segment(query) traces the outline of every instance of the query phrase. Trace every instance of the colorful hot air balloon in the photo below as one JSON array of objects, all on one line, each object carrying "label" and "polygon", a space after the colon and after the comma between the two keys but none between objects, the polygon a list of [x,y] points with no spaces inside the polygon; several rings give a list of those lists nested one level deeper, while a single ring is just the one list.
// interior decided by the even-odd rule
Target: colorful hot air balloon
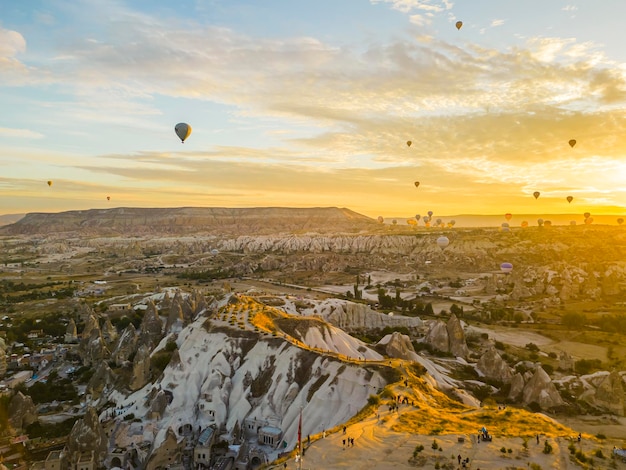
[{"label": "colorful hot air balloon", "polygon": [[47,185],[50,186],[52,186],[52,182],[53,183],[50,179],[48,182],[47,180]]},{"label": "colorful hot air balloon", "polygon": [[384,222],[384,218],[382,216],[378,216],[379,217],[377,219],[378,223],[382,224]]},{"label": "colorful hot air balloon", "polygon": [[463,25],[463,22],[461,21],[457,21],[455,24],[455,25],[458,31],[459,30],[460,30]]},{"label": "colorful hot air balloon", "polygon": [[419,221],[421,217],[421,216],[420,214],[416,214],[415,217],[416,220]]},{"label": "colorful hot air balloon", "polygon": [[439,226],[443,225],[442,224],[442,219],[438,218],[436,221],[436,225]]},{"label": "colorful hot air balloon", "polygon": [[621,225],[624,223],[624,219],[622,218],[618,218],[617,221],[618,224]]},{"label": "colorful hot air balloon", "polygon": [[594,220],[593,217],[587,217],[586,219],[585,217],[584,223],[588,225],[592,224]]},{"label": "colorful hot air balloon", "polygon": [[192,131],[192,129],[190,125],[186,123],[178,123],[175,127],[175,131],[176,135],[180,138],[182,143],[188,138]]},{"label": "colorful hot air balloon", "polygon": [[416,188],[419,187],[420,183],[419,181],[415,181],[414,184]]},{"label": "colorful hot air balloon", "polygon": [[417,225],[417,221],[415,219],[411,218],[409,219],[407,219],[407,224],[413,226]]},{"label": "colorful hot air balloon", "polygon": [[539,191],[535,191],[533,194],[534,198],[536,199],[540,196],[540,192]]},{"label": "colorful hot air balloon", "polygon": [[576,140],[574,139],[570,139],[568,142],[570,146],[571,147],[573,148],[576,144]]},{"label": "colorful hot air balloon", "polygon": [[428,211],[427,213],[430,219],[431,217],[432,219],[433,212],[434,211]]},{"label": "colorful hot air balloon", "polygon": [[451,221],[450,219],[449,226],[450,224],[453,228],[454,226],[456,223],[456,222],[453,218]]},{"label": "colorful hot air balloon", "polygon": [[393,226],[397,225],[397,220],[395,219],[392,220],[392,225],[395,225]]},{"label": "colorful hot air balloon", "polygon": [[504,216],[507,221],[511,219],[512,218],[512,214],[510,213],[506,213]]},{"label": "colorful hot air balloon", "polygon": [[521,227],[524,228],[528,227],[529,223],[528,225],[528,221],[522,221],[521,223]]},{"label": "colorful hot air balloon", "polygon": [[412,140],[411,142],[410,140],[406,142],[406,143],[409,148],[412,144]]},{"label": "colorful hot air balloon", "polygon": [[541,218],[540,217],[537,221],[539,227],[543,226],[544,220]]},{"label": "colorful hot air balloon", "polygon": [[545,220],[544,222],[544,226],[546,227],[550,227],[552,226],[552,222],[549,220]]},{"label": "colorful hot air balloon", "polygon": [[449,239],[445,236],[440,236],[436,241],[437,244],[442,251],[449,245]]},{"label": "colorful hot air balloon", "polygon": [[585,219],[589,218],[592,215],[588,212],[586,212],[583,214]]},{"label": "colorful hot air balloon", "polygon": [[512,270],[513,269],[513,265],[512,264],[508,262],[505,262],[500,265],[500,267],[501,271],[506,274],[510,273]]},{"label": "colorful hot air balloon", "polygon": [[571,203],[573,199],[573,196],[567,196],[566,199],[568,202],[569,203]]}]

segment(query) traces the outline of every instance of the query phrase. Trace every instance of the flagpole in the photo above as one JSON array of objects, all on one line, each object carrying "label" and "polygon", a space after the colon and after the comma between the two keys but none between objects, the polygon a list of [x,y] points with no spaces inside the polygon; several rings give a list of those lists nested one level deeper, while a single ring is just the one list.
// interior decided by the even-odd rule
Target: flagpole
[{"label": "flagpole", "polygon": [[302,470],[302,462],[303,458],[302,445],[302,407],[300,411],[298,430],[298,449],[299,457],[298,466],[298,470]]}]

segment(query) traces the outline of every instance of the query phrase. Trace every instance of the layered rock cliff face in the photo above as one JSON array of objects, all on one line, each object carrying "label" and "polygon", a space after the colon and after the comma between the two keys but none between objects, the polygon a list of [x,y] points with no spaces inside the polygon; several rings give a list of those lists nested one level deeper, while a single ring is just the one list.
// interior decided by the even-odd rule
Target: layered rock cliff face
[{"label": "layered rock cliff face", "polygon": [[0,228],[0,233],[9,235],[24,234],[42,234],[74,232],[87,235],[92,234],[110,235],[129,234],[137,235],[143,234],[234,233],[254,233],[258,234],[300,232],[351,232],[363,230],[371,230],[379,225],[372,219],[345,208],[328,207],[324,208],[211,208],[187,207],[185,208],[129,208],[97,209],[56,213],[30,213],[17,222]]}]

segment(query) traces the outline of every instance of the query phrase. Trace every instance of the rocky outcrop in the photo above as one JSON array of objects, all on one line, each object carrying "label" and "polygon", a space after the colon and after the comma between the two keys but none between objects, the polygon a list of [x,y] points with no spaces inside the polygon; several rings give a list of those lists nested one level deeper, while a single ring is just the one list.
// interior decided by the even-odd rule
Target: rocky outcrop
[{"label": "rocky outcrop", "polygon": [[614,371],[604,377],[597,387],[594,394],[586,399],[590,404],[598,408],[606,410],[619,416],[624,416],[625,399],[624,384],[623,380],[617,371]]},{"label": "rocky outcrop", "polygon": [[131,322],[120,335],[116,345],[112,351],[111,358],[117,366],[120,366],[130,359],[135,352],[138,337],[137,336],[136,329]]},{"label": "rocky outcrop", "polygon": [[449,345],[448,346],[448,351],[456,357],[467,358],[469,354],[469,350],[467,346],[463,329],[459,320],[455,314],[452,314],[447,323],[446,327],[448,334]]},{"label": "rocky outcrop", "polygon": [[510,389],[509,393],[508,398],[514,402],[520,400],[521,395],[524,389],[525,384],[525,380],[521,373],[516,373],[512,378],[510,384]]},{"label": "rocky outcrop", "polygon": [[129,384],[130,390],[134,391],[139,389],[146,385],[150,378],[150,354],[151,350],[150,347],[144,344],[140,346],[134,358],[132,378]]},{"label": "rocky outcrop", "polygon": [[346,331],[357,331],[367,329],[382,329],[386,327],[396,327],[403,326],[409,328],[420,328],[423,324],[421,319],[417,317],[408,317],[400,315],[391,316],[372,310],[368,305],[351,302],[347,302],[338,306],[324,318],[331,324]]},{"label": "rocky outcrop", "polygon": [[510,368],[502,358],[494,347],[490,347],[480,358],[476,367],[485,377],[502,382],[507,383],[511,381],[513,375]]},{"label": "rocky outcrop", "polygon": [[118,333],[116,328],[114,327],[109,318],[108,317],[102,327],[101,334],[103,339],[107,345],[114,343],[118,337]]},{"label": "rocky outcrop", "polygon": [[152,301],[148,301],[148,308],[147,308],[141,323],[139,331],[138,346],[147,346],[149,350],[152,350],[158,343],[162,337],[163,333],[163,323],[160,317],[159,317],[157,309],[155,305]]},{"label": "rocky outcrop", "polygon": [[68,343],[74,343],[78,341],[77,328],[74,319],[70,319],[70,320],[67,326],[65,336],[65,342]]},{"label": "rocky outcrop", "polygon": [[11,426],[15,429],[24,429],[29,425],[37,421],[38,417],[37,416],[36,408],[31,397],[20,392],[17,392],[11,399],[9,403],[9,413],[8,420]]},{"label": "rocky outcrop", "polygon": [[165,438],[161,444],[155,449],[146,465],[146,470],[155,470],[165,468],[172,462],[180,462],[182,459],[182,454],[184,447],[184,440],[178,441],[176,434],[171,428],[168,428],[165,435]]},{"label": "rocky outcrop", "polygon": [[76,462],[82,452],[94,452],[96,462],[103,462],[107,451],[107,440],[106,435],[99,421],[96,409],[89,406],[83,418],[76,421],[67,440],[67,444],[71,462]]},{"label": "rocky outcrop", "polygon": [[398,332],[393,332],[390,339],[384,346],[386,356],[394,358],[399,358],[405,360],[414,360],[416,354],[409,337]]},{"label": "rocky outcrop", "polygon": [[549,409],[563,404],[563,401],[555,386],[552,382],[548,374],[544,371],[542,367],[538,366],[533,375],[524,387],[522,394],[522,401],[525,406],[533,402],[538,403],[542,409]]},{"label": "rocky outcrop", "polygon": [[158,420],[162,416],[166,408],[169,403],[169,399],[166,393],[162,390],[157,390],[155,398],[150,402],[149,415],[147,416],[156,417]]},{"label": "rocky outcrop", "polygon": [[458,318],[453,314],[446,324],[439,320],[432,322],[424,340],[427,344],[436,349],[443,352],[448,352],[452,354],[456,357],[466,358],[469,354],[469,350],[466,343],[464,331]]},{"label": "rocky outcrop", "polygon": [[563,371],[572,371],[574,368],[575,362],[573,357],[568,353],[564,351],[559,354],[559,360],[558,367]]},{"label": "rocky outcrop", "polygon": [[87,384],[86,392],[91,395],[92,400],[97,400],[101,395],[107,386],[112,386],[115,379],[115,375],[108,365],[106,361],[102,361],[96,366],[96,370]]},{"label": "rocky outcrop", "polygon": [[101,334],[99,327],[98,329],[92,329],[90,338],[87,340],[83,339],[81,342],[81,356],[85,365],[96,365],[103,361],[107,360],[111,354]]},{"label": "rocky outcrop", "polygon": [[448,331],[445,323],[439,320],[430,323],[430,327],[425,337],[424,342],[428,344],[432,347],[440,351],[448,352],[449,339],[448,335]]},{"label": "rocky outcrop", "polygon": [[84,340],[90,340],[93,330],[97,331],[98,336],[100,333],[100,329],[98,321],[95,314],[90,314],[87,319],[85,327],[81,334],[81,338],[84,342]]}]

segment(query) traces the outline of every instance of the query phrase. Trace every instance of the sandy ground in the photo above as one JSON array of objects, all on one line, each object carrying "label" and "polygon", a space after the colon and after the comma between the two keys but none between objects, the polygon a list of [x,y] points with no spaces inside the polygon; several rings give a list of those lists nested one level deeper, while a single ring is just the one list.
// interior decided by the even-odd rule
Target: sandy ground
[{"label": "sandy ground", "polygon": [[[435,468],[437,461],[441,468],[453,469],[462,468],[458,463],[458,455],[463,459],[470,458],[466,468],[487,470],[492,469],[527,469],[533,463],[544,469],[564,469],[585,468],[572,460],[567,446],[571,443],[569,436],[548,440],[553,449],[551,454],[543,454],[545,438],[540,437],[538,445],[535,436],[528,439],[528,449],[523,449],[523,439],[498,439],[496,435],[493,441],[478,443],[475,436],[465,436],[465,442],[459,442],[458,435],[427,436],[393,432],[391,428],[399,415],[388,411],[386,405],[379,408],[380,420],[374,415],[358,423],[348,426],[344,435],[342,430],[328,435],[324,438],[320,435],[312,436],[309,447],[304,437],[305,455],[302,464],[303,470],[314,469],[334,470],[345,469],[394,469]],[[617,443],[583,439],[577,447],[589,456],[600,448],[607,459],[594,458],[594,468],[626,468],[626,463],[610,459],[612,447]],[[417,445],[423,445],[424,449],[419,453],[420,461],[416,462],[410,460]],[[289,459],[286,468],[297,469],[299,464],[293,459]],[[354,438],[354,446],[343,445],[348,438]],[[432,449],[433,440],[437,442],[442,451]],[[285,468],[282,463],[271,468],[280,469]],[[502,447],[513,452],[501,453]]]}]

